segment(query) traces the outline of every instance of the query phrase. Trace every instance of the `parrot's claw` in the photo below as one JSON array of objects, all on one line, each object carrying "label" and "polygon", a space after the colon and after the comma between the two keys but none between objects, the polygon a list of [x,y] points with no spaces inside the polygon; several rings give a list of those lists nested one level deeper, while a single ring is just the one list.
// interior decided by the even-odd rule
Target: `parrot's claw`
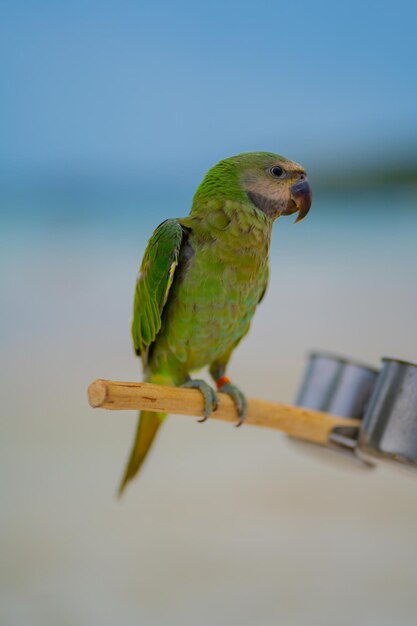
[{"label": "parrot's claw", "polygon": [[222,385],[221,392],[226,394],[230,396],[233,400],[235,404],[239,418],[239,422],[235,425],[238,427],[242,425],[246,417],[247,413],[247,401],[245,396],[241,390],[237,387],[231,383],[227,383]]},{"label": "parrot's claw", "polygon": [[203,396],[204,402],[203,418],[197,421],[201,422],[200,423],[205,421],[210,417],[211,413],[217,409],[218,405],[218,398],[216,393],[212,387],[207,383],[203,380],[199,379],[195,379],[193,380],[189,380],[182,385],[183,388],[187,388],[198,389]]}]

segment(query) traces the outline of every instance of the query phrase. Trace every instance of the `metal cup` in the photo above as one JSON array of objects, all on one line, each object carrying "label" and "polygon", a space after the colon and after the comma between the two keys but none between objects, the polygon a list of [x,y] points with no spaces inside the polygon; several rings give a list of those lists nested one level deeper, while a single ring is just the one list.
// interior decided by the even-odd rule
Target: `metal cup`
[{"label": "metal cup", "polygon": [[295,402],[298,405],[317,410],[331,413],[337,416],[362,419],[367,402],[369,398],[378,373],[376,369],[347,358],[327,353],[311,353],[309,363]]},{"label": "metal cup", "polygon": [[[308,365],[294,404],[312,409],[331,413],[341,417],[362,419],[369,399],[378,374],[376,369],[347,358],[332,354],[315,352],[310,355]],[[348,455],[352,460],[356,459],[354,452],[357,441],[358,429],[339,427],[330,436],[329,447]],[[321,446],[322,451],[327,448]]]},{"label": "metal cup", "polygon": [[417,364],[393,358],[383,358],[383,365],[367,407],[363,420],[358,441],[357,452],[360,457],[365,459],[376,458],[392,461],[417,469]]}]

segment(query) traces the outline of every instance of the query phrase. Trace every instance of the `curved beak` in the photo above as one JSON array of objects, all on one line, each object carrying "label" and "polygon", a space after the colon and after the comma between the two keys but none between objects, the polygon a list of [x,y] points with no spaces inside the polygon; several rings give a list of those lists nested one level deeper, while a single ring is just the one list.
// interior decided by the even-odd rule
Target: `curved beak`
[{"label": "curved beak", "polygon": [[295,207],[295,210],[298,210],[298,215],[295,223],[301,221],[307,214],[311,206],[312,200],[312,191],[311,186],[307,178],[304,177],[292,186],[290,190],[291,192],[291,198],[290,202],[294,203]]}]

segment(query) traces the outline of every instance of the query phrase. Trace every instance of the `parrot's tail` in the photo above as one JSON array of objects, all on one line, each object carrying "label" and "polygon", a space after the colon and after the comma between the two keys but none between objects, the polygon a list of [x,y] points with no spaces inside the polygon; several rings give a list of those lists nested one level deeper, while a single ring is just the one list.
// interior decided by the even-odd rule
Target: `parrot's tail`
[{"label": "parrot's tail", "polygon": [[152,444],[156,434],[167,414],[147,411],[142,411],[139,415],[139,420],[133,444],[128,462],[118,492],[120,498],[127,484],[135,477],[142,465]]}]

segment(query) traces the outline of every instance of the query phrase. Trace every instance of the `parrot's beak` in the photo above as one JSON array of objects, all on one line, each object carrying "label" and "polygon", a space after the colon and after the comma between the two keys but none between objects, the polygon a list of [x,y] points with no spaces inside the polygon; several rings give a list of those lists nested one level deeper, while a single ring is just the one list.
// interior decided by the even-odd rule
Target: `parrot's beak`
[{"label": "parrot's beak", "polygon": [[290,189],[290,198],[285,209],[279,213],[282,215],[288,216],[298,212],[296,223],[302,220],[307,214],[311,206],[312,200],[312,190],[309,181],[303,173],[299,178],[297,182],[292,185]]},{"label": "parrot's beak", "polygon": [[301,221],[307,214],[311,206],[312,200],[312,191],[311,186],[307,178],[304,175],[301,180],[300,180],[291,187],[291,198],[290,203],[293,203],[295,205],[294,212],[298,210],[298,215],[295,223]]}]

